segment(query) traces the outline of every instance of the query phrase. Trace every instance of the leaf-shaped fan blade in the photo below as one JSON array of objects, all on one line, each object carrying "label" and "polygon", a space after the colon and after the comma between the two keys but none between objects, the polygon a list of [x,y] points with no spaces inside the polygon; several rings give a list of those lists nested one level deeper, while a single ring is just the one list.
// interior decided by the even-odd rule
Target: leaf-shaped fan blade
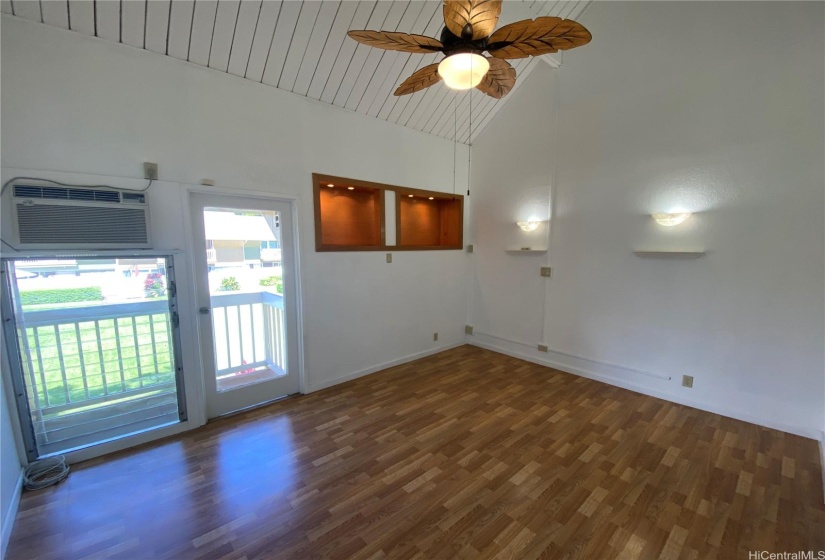
[{"label": "leaf-shaped fan blade", "polygon": [[486,94],[497,99],[501,98],[508,94],[514,86],[516,81],[516,70],[505,60],[487,57],[490,66],[489,70],[482,80],[476,88]]},{"label": "leaf-shaped fan blade", "polygon": [[441,42],[433,38],[420,35],[416,35],[399,32],[371,31],[366,30],[360,30],[356,31],[349,31],[348,35],[355,40],[366,45],[387,50],[391,50],[415,53],[428,53],[439,52],[443,46]]},{"label": "leaf-shaped fan blade", "polygon": [[416,92],[431,86],[439,82],[442,79],[438,73],[438,62],[424,67],[414,73],[409,77],[398,87],[394,93],[395,96],[400,96]]},{"label": "leaf-shaped fan blade", "polygon": [[566,20],[556,17],[541,17],[534,20],[524,20],[504,26],[495,32],[488,40],[488,50],[490,55],[497,58],[507,59],[524,58],[528,56],[536,56],[573,48],[589,43],[592,37],[589,31],[580,24],[572,20]]},{"label": "leaf-shaped fan blade", "polygon": [[455,35],[464,39],[478,40],[488,37],[493,31],[497,23],[502,7],[502,0],[444,0],[443,13],[446,27]]}]

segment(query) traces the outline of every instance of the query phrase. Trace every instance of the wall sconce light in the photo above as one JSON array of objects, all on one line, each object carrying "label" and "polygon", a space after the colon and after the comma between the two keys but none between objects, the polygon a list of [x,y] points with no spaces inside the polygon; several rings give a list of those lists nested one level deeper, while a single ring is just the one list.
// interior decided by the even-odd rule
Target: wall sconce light
[{"label": "wall sconce light", "polygon": [[524,231],[532,231],[536,230],[540,222],[530,220],[532,221],[520,221],[516,224]]},{"label": "wall sconce light", "polygon": [[652,214],[653,219],[660,225],[668,227],[675,226],[683,222],[692,214],[688,212],[683,212],[681,213],[656,213]]}]

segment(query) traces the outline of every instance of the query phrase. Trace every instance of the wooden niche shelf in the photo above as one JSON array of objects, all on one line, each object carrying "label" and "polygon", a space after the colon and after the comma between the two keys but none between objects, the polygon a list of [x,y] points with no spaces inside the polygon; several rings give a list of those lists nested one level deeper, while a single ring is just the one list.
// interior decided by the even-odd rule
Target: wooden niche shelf
[{"label": "wooden niche shelf", "polygon": [[379,250],[384,247],[384,189],[341,178],[329,177],[313,174],[314,194],[316,251]]},{"label": "wooden niche shelf", "polygon": [[[316,251],[365,251],[463,249],[463,196],[394,186],[318,174],[313,174],[315,217]],[[396,207],[388,209],[395,212],[396,236],[396,245],[387,245],[385,233],[385,194],[388,190],[394,193]]]},{"label": "wooden niche shelf", "polygon": [[421,249],[461,249],[463,242],[463,196],[410,189],[396,189],[396,220],[398,248]]}]

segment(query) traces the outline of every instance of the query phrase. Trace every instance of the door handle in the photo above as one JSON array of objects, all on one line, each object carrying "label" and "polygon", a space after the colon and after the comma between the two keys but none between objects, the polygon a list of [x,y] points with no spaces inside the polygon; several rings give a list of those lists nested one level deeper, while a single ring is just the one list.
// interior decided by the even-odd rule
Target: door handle
[{"label": "door handle", "polygon": [[199,308],[199,313],[203,315],[208,315],[210,312],[210,308],[205,306]]}]

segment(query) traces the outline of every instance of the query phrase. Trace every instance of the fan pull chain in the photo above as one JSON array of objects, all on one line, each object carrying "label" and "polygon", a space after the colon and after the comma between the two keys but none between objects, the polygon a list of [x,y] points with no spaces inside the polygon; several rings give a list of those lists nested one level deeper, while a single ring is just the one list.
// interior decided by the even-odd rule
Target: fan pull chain
[{"label": "fan pull chain", "polygon": [[467,181],[467,196],[471,195],[470,194],[471,157],[472,137],[472,90],[470,90],[469,95],[469,124],[468,147],[468,158]]},{"label": "fan pull chain", "polygon": [[457,185],[456,171],[457,167],[457,145],[458,141],[457,134],[457,100],[458,96],[454,94],[454,159],[453,194],[456,195]]}]

